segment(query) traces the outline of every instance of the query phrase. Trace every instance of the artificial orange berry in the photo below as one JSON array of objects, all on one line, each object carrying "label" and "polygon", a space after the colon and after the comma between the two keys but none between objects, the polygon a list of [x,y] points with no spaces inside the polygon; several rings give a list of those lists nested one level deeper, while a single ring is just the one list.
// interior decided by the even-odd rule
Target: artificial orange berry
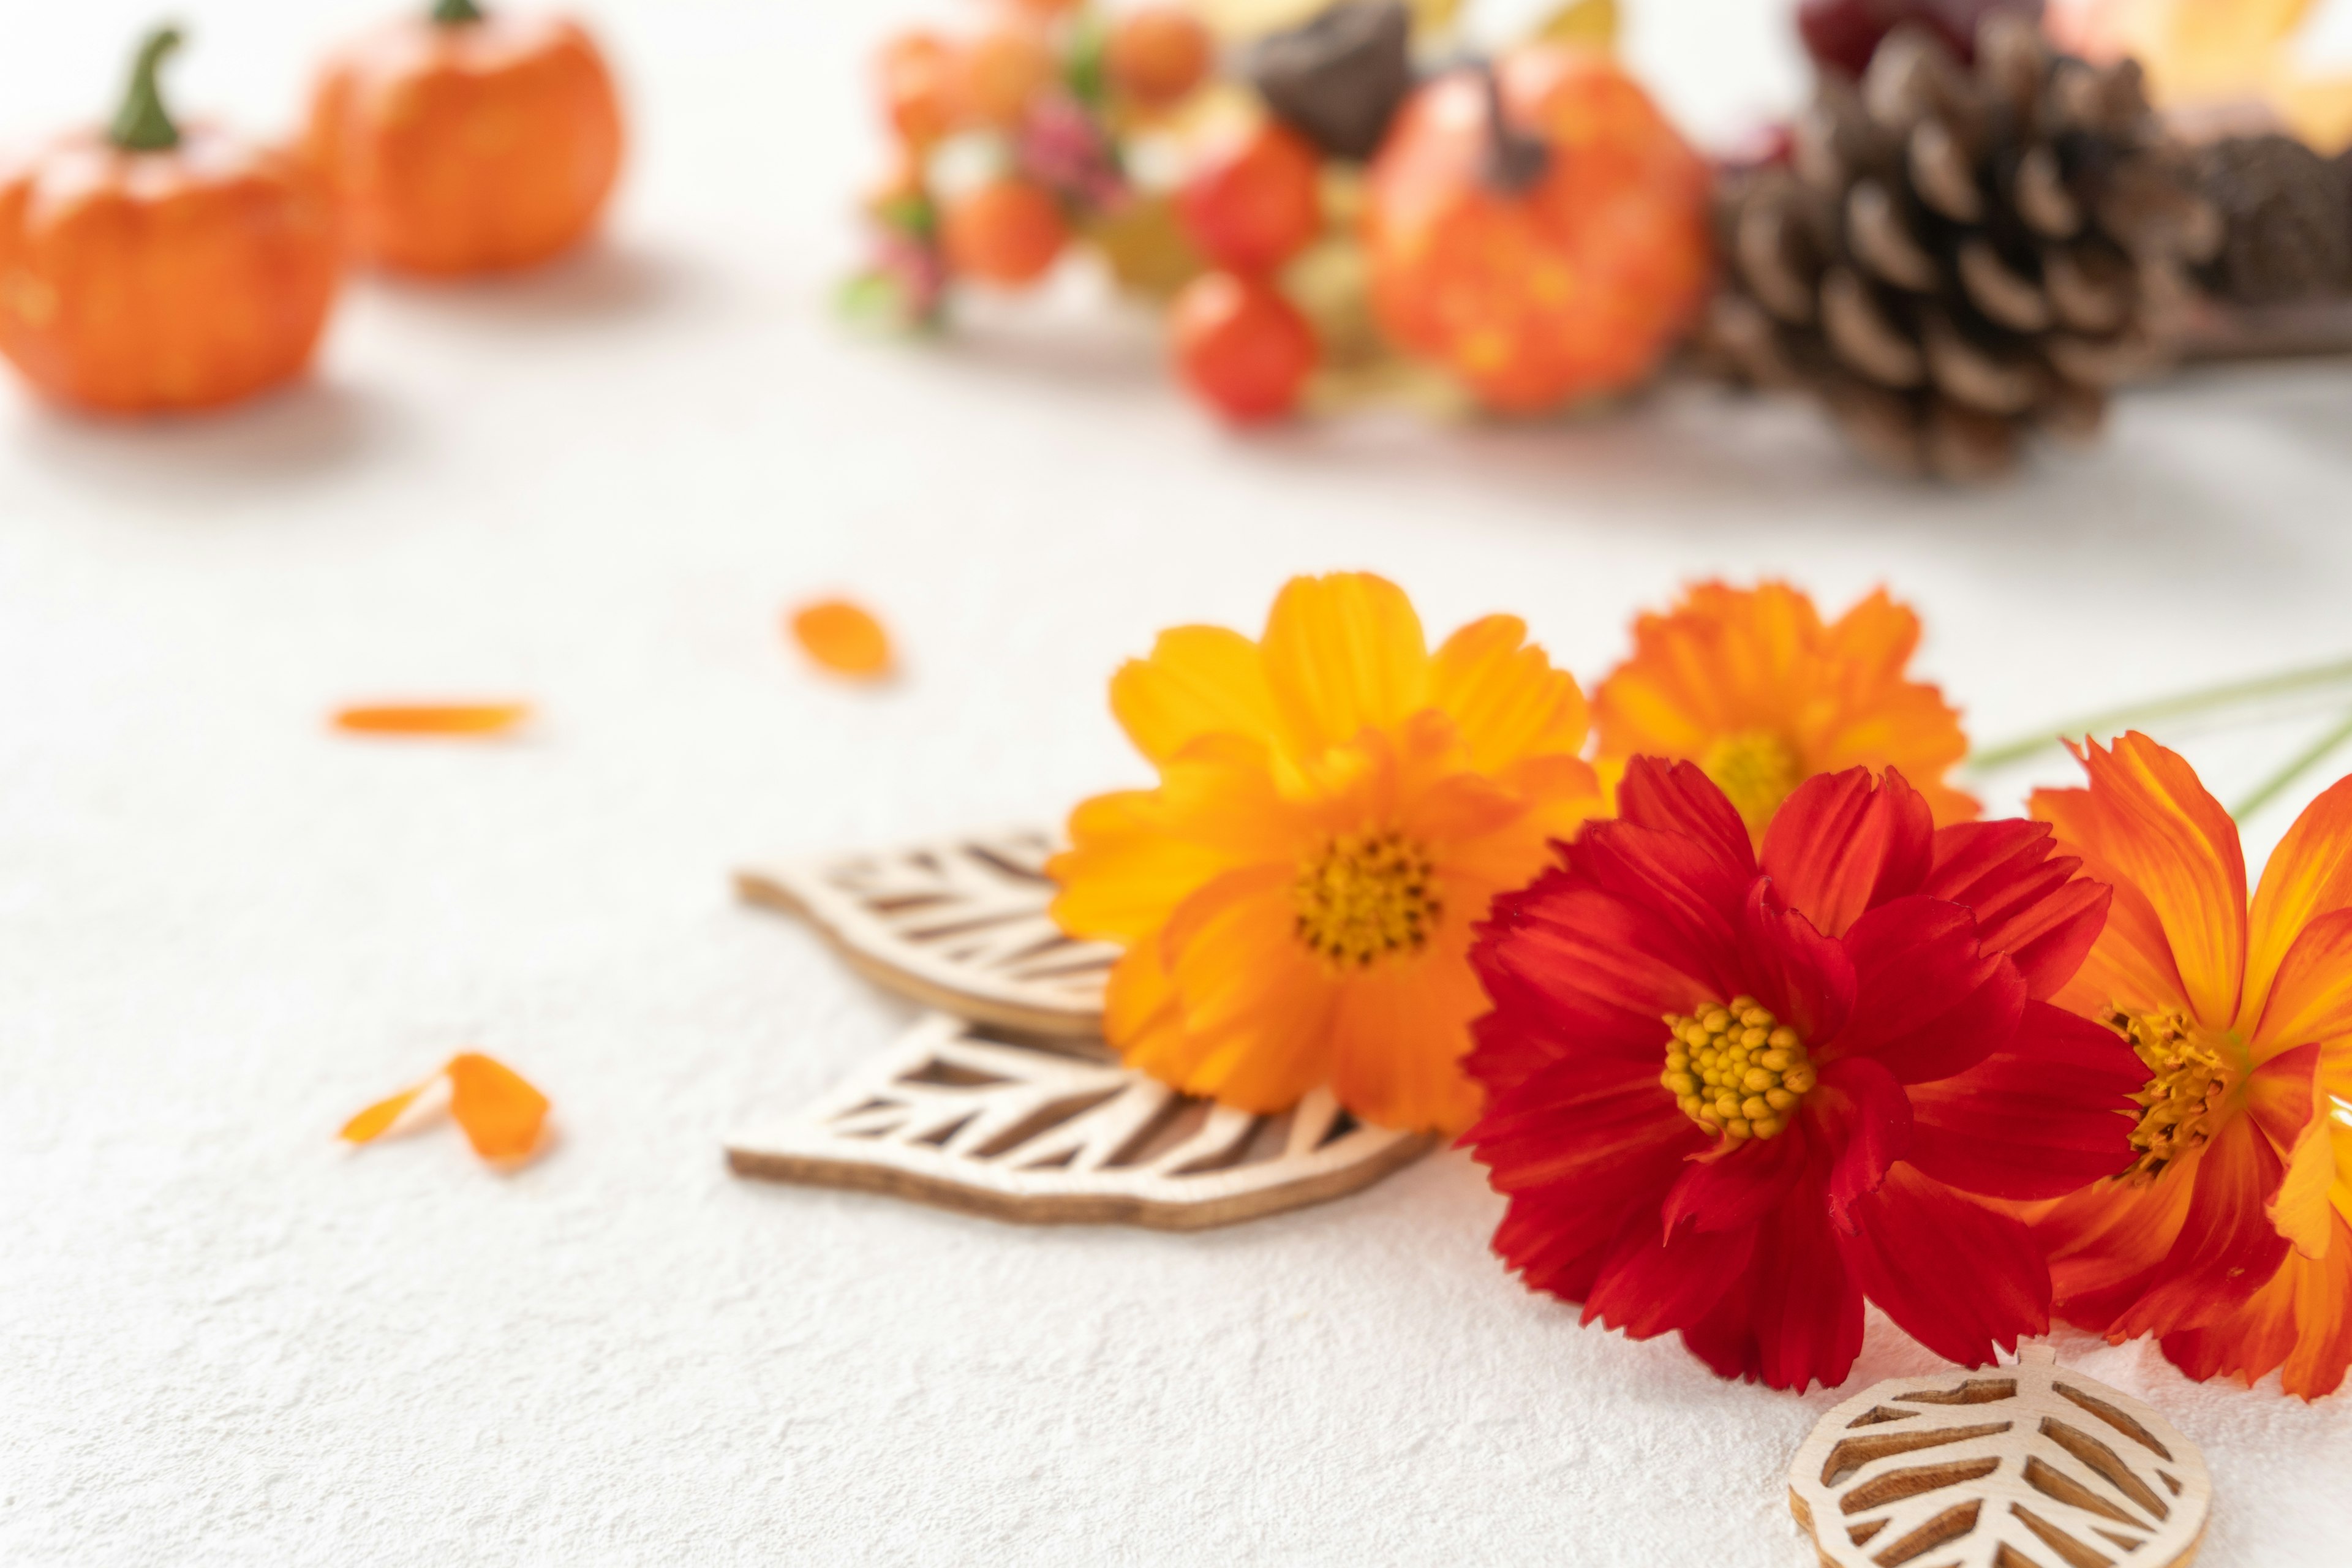
[{"label": "artificial orange berry", "polygon": [[946,209],[942,230],[944,250],[951,271],[1003,288],[1017,289],[1035,282],[1049,270],[1066,242],[1068,228],[1061,209],[1051,195],[1034,184],[1013,176],[1000,176],[955,199]]},{"label": "artificial orange berry", "polygon": [[899,138],[909,146],[921,147],[940,140],[955,128],[958,68],[956,51],[935,33],[919,30],[900,34],[886,43],[877,59],[877,70],[885,115]]},{"label": "artificial orange berry", "polygon": [[1033,100],[1054,76],[1055,59],[1035,26],[1018,16],[1008,16],[971,39],[963,50],[957,74],[959,105],[971,123],[1007,128],[1019,122]]},{"label": "artificial orange berry", "polygon": [[1162,4],[1145,6],[1124,16],[1114,26],[1107,45],[1107,66],[1112,80],[1119,91],[1143,108],[1155,109],[1173,104],[1193,91],[1209,74],[1214,44],[1205,25],[1190,10],[1178,5]]},{"label": "artificial orange berry", "polygon": [[1215,151],[1186,181],[1180,195],[1180,209],[1194,245],[1217,263],[1234,271],[1257,272],[1275,269],[1313,240],[1322,227],[1319,163],[1313,149],[1296,134],[1269,120],[1242,140]]},{"label": "artificial orange berry", "polygon": [[1176,298],[1170,315],[1171,338],[1180,376],[1194,394],[1234,424],[1255,424],[1280,418],[1295,408],[1319,356],[1312,328],[1300,311],[1262,278],[1212,271],[1192,281]]}]

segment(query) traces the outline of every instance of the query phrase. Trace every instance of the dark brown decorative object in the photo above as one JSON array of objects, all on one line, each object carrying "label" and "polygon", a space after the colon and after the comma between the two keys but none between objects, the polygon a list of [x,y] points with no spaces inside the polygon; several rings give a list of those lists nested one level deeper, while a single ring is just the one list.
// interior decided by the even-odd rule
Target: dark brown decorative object
[{"label": "dark brown decorative object", "polygon": [[2054,53],[2030,22],[2000,13],[1985,19],[1972,70],[1928,32],[1906,26],[1886,38],[1858,87],[1828,78],[1797,130],[1790,165],[1731,175],[1718,203],[1725,281],[1707,320],[1707,346],[1743,380],[1817,395],[1862,451],[1897,471],[1972,480],[2006,471],[2033,431],[2085,438],[2101,426],[2110,387],[2163,364],[2193,291],[2187,269],[2211,258],[2221,239],[2219,216],[2194,189],[2186,152],[2167,138],[2149,109],[2137,64],[2099,68]]},{"label": "dark brown decorative object", "polygon": [[2352,184],[2343,164],[2325,158],[2296,138],[2280,134],[2226,138],[2198,149],[2194,164],[2200,190],[2222,216],[2225,239],[2200,279],[2218,297],[2235,305],[2273,306],[2305,303],[2352,292]]},{"label": "dark brown decorative object", "polygon": [[1251,48],[1244,63],[1244,73],[1274,114],[1328,156],[1359,161],[1370,159],[1413,81],[1410,56],[1412,16],[1402,0],[1352,0],[1322,12],[1299,26],[1267,37]]}]

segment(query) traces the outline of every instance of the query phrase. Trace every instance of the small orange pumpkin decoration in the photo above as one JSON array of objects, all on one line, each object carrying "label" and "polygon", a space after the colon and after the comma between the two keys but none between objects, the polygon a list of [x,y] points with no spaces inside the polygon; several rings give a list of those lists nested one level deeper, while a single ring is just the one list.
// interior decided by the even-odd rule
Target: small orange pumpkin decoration
[{"label": "small orange pumpkin decoration", "polygon": [[1507,413],[1539,413],[1576,398],[1623,389],[1645,378],[1690,321],[1704,298],[1711,271],[1706,168],[1640,88],[1603,55],[1538,45],[1487,68],[1453,71],[1421,87],[1401,110],[1371,168],[1366,220],[1375,309],[1393,340],[1451,368],[1489,408]]},{"label": "small orange pumpkin decoration", "polygon": [[623,153],[624,132],[617,94],[604,58],[584,29],[566,19],[486,15],[470,0],[439,0],[428,16],[396,21],[342,52],[324,71],[313,98],[310,139],[312,154],[335,186],[353,254],[369,262],[420,275],[460,276],[530,267],[568,251],[591,233],[616,181]]},{"label": "small orange pumpkin decoration", "polygon": [[158,89],[158,68],[182,39],[167,27],[142,45],[122,109],[110,130],[66,136],[27,163],[0,174],[0,350],[42,394],[65,404],[110,414],[192,410],[230,404],[298,375],[309,363],[335,297],[341,266],[331,205],[320,182],[297,159],[208,128],[180,129],[166,111]]}]

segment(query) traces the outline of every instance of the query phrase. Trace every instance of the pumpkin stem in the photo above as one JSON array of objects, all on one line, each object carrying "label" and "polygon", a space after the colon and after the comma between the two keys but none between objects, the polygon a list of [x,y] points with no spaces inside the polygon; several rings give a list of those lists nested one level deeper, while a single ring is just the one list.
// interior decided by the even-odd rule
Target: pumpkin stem
[{"label": "pumpkin stem", "polygon": [[437,0],[431,14],[431,20],[437,25],[451,26],[477,23],[485,20],[485,15],[473,0]]},{"label": "pumpkin stem", "polygon": [[1549,170],[1551,153],[1542,140],[1513,128],[1507,116],[1499,78],[1491,60],[1481,59],[1473,67],[1480,75],[1485,92],[1489,140],[1483,176],[1489,186],[1507,195],[1518,195],[1540,183]]},{"label": "pumpkin stem", "polygon": [[161,152],[179,146],[181,134],[163,104],[157,78],[162,62],[182,44],[182,36],[176,28],[168,26],[152,32],[139,50],[128,90],[109,132],[113,145],[129,152]]}]

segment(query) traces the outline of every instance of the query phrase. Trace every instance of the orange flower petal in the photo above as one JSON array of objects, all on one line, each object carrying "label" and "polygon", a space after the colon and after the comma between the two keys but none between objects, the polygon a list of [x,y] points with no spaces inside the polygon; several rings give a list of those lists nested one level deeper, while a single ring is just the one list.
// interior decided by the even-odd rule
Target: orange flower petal
[{"label": "orange flower petal", "polygon": [[792,634],[813,661],[828,672],[854,679],[875,679],[888,676],[895,666],[890,640],[880,622],[863,607],[845,600],[833,599],[812,604],[796,610],[789,621]]},{"label": "orange flower petal", "polygon": [[1747,590],[1718,582],[1697,584],[1667,615],[1645,614],[1634,625],[1634,654],[1608,677],[1593,696],[1593,718],[1603,762],[1643,754],[1697,762],[1728,789],[1752,791],[1751,829],[1761,831],[1781,773],[1789,790],[1810,775],[1862,766],[1897,769],[1925,796],[1938,825],[1974,819],[1980,810],[1974,798],[1943,782],[1968,750],[1958,715],[1935,686],[1911,679],[1906,671],[1921,636],[1916,616],[1880,589],[1861,601],[1832,625],[1824,625],[1810,597],[1787,584],[1769,581]]},{"label": "orange flower petal", "polygon": [[489,1161],[520,1160],[536,1147],[551,1102],[532,1085],[495,1059],[478,1053],[464,1053],[453,1058],[445,1068],[452,1087],[451,1112],[478,1154]]},{"label": "orange flower petal", "polygon": [[[2273,985],[2290,952],[2307,933],[2306,928],[2318,918],[2352,906],[2352,779],[2345,779],[2322,794],[2305,809],[2272,854],[2256,891],[2250,918],[2245,987],[2245,1016],[2252,1019],[2280,1011],[2269,999]],[[2288,1046],[2320,1037],[2305,1034],[2280,1040]]]},{"label": "orange flower petal", "polygon": [[1431,701],[1453,719],[1476,768],[1490,773],[1530,756],[1557,754],[1573,757],[1582,750],[1588,729],[1587,703],[1572,675],[1554,668],[1541,647],[1527,644],[1527,626],[1517,616],[1491,616],[1464,626],[1446,640],[1433,658]]},{"label": "orange flower petal", "polygon": [[[2183,759],[2136,731],[2105,748],[2089,742],[2078,752],[2091,779],[2089,790],[2036,792],[2033,815],[2054,825],[2062,840],[2086,858],[2089,874],[2118,885],[2106,931],[2069,995],[2100,977],[2137,988],[2104,999],[2137,1005],[2188,1005],[2200,1022],[2224,1031],[2238,1024],[2247,932],[2246,876],[2235,824]],[[2168,969],[2177,973],[2179,991],[2164,995]]]},{"label": "orange flower petal", "polygon": [[1309,762],[1326,749],[1355,740],[1365,728],[1398,725],[1430,700],[1431,666],[1421,621],[1406,595],[1395,584],[1370,574],[1339,574],[1318,578],[1294,578],[1280,593],[1270,613],[1261,647],[1265,671],[1277,713],[1296,756]]},{"label": "orange flower petal", "polygon": [[351,1119],[340,1131],[339,1137],[358,1146],[369,1143],[384,1134],[424,1090],[425,1085],[419,1085],[371,1105]]},{"label": "orange flower petal", "polygon": [[2340,1215],[2332,1216],[2323,1254],[2315,1258],[2291,1251],[2269,1281],[2242,1306],[2200,1329],[2164,1336],[2163,1352],[2191,1377],[2201,1379],[2234,1373],[2252,1384],[2275,1368],[2281,1370],[2284,1393],[2310,1401],[2335,1392],[2352,1362],[2352,1228]]},{"label": "orange flower petal", "polygon": [[378,736],[429,738],[476,738],[499,735],[516,729],[530,716],[531,707],[520,702],[468,704],[391,704],[345,707],[333,715],[333,726],[346,732]]},{"label": "orange flower petal", "polygon": [[1460,1055],[1471,1046],[1470,1024],[1489,1007],[1468,961],[1473,922],[1453,919],[1427,952],[1409,962],[1393,963],[1352,981],[1338,994],[1332,1030],[1339,1047],[1332,1071],[1333,1089],[1340,1100],[1370,1121],[1393,1128],[1459,1132],[1475,1119],[1482,1099],[1478,1087],[1460,1068]]},{"label": "orange flower petal", "polygon": [[1149,658],[1129,661],[1113,679],[1110,696],[1113,712],[1139,750],[1152,761],[1165,763],[1202,735],[1229,732],[1270,742],[1276,728],[1273,702],[1256,645],[1235,631],[1212,626],[1182,626],[1160,634]]}]

